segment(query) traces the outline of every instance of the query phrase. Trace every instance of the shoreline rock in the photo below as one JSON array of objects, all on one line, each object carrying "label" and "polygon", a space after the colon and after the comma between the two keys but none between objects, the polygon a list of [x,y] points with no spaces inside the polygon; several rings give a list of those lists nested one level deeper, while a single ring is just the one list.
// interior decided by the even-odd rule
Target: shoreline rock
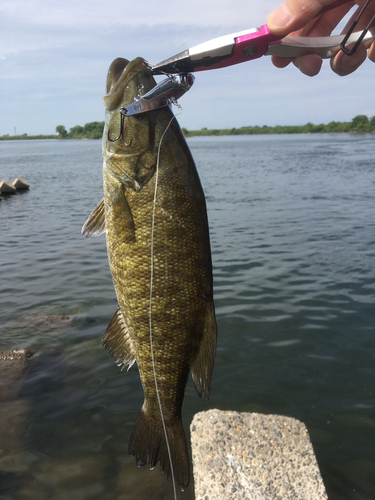
[{"label": "shoreline rock", "polygon": [[0,182],[0,194],[14,194],[18,191],[25,191],[29,189],[30,187],[29,183],[24,179],[24,178],[20,177],[14,180],[12,184],[9,180],[1,179]]},{"label": "shoreline rock", "polygon": [[12,184],[17,190],[25,190],[29,189],[30,185],[29,184],[24,178],[20,177],[14,180]]},{"label": "shoreline rock", "polygon": [[12,361],[19,360],[23,362],[30,358],[33,354],[31,351],[22,349],[22,350],[0,351],[0,360],[8,361]]},{"label": "shoreline rock", "polygon": [[12,350],[10,351],[0,351],[0,404],[9,401],[17,399],[23,381],[26,377],[32,363],[32,359],[33,353],[28,350]]},{"label": "shoreline rock", "polygon": [[6,193],[7,194],[11,194],[16,192],[16,189],[13,185],[13,184],[8,181],[4,179],[3,179],[1,180],[0,181],[0,193],[2,194]]},{"label": "shoreline rock", "polygon": [[293,418],[279,415],[266,415],[255,413],[242,413],[231,411],[210,410],[195,415],[190,426],[196,500],[327,500],[327,495],[306,426],[301,422]]}]

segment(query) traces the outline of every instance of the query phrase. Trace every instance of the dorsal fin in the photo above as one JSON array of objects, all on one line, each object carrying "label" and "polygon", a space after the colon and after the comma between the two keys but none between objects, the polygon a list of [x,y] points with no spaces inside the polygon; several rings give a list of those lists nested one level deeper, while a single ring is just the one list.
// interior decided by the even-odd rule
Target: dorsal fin
[{"label": "dorsal fin", "polygon": [[83,227],[82,226],[81,234],[87,237],[98,236],[105,232],[105,218],[104,199],[102,199],[95,208],[90,215]]},{"label": "dorsal fin", "polygon": [[122,314],[119,308],[118,308],[111,321],[106,331],[102,342],[105,349],[109,351],[110,355],[114,357],[117,365],[123,368],[127,365],[129,370],[136,360],[136,355],[132,340],[129,334],[129,331]]}]

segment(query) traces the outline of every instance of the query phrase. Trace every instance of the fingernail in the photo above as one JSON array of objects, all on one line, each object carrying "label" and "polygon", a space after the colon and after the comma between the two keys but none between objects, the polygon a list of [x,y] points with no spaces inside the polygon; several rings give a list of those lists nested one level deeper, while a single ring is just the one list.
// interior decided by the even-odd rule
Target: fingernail
[{"label": "fingernail", "polygon": [[278,28],[283,27],[287,25],[291,19],[291,15],[285,4],[286,3],[283,3],[274,11],[269,15],[267,22],[268,26],[274,28]]},{"label": "fingernail", "polygon": [[355,69],[363,62],[361,58],[354,56],[356,55],[352,56],[344,55],[342,59],[341,64],[344,69],[350,70]]}]

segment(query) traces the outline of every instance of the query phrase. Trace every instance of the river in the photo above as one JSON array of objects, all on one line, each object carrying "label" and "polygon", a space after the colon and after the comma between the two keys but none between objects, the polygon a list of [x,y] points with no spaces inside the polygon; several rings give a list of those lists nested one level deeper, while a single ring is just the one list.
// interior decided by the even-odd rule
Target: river
[{"label": "river", "polygon": [[[200,401],[190,380],[182,413],[187,431],[194,413],[211,408],[292,416],[306,423],[330,500],[371,500],[375,495],[375,135],[316,134],[312,135],[197,137],[188,140],[206,194],[214,271],[214,288],[218,327],[218,346],[209,402]],[[37,140],[0,142],[0,177],[12,181],[21,175],[31,184],[29,192],[5,197],[0,200],[0,350],[20,348],[40,353],[38,369],[30,374],[20,399],[27,402],[16,416],[21,420],[17,449],[0,449],[0,473],[10,485],[4,499],[92,499],[109,500],[173,498],[171,484],[156,470],[138,469],[127,453],[128,440],[144,396],[136,366],[122,373],[101,346],[101,338],[117,307],[106,255],[105,237],[86,239],[80,236],[81,227],[102,196],[102,162],[100,141]],[[193,500],[193,485],[178,498]],[[46,316],[52,316],[51,323],[42,323]]]}]

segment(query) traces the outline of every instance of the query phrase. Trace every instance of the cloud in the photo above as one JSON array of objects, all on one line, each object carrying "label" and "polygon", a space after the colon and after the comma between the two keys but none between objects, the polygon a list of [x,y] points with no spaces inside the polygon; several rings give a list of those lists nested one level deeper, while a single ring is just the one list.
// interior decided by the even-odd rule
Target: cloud
[{"label": "cloud", "polygon": [[0,14],[9,18],[16,19],[21,23],[36,26],[73,27],[84,29],[98,29],[115,25],[135,27],[146,27],[160,25],[171,25],[178,26],[193,25],[203,27],[242,24],[246,22],[265,23],[267,14],[279,3],[273,0],[262,0],[262,2],[245,0],[238,0],[234,7],[232,2],[225,0],[191,0],[187,2],[180,2],[177,8],[175,0],[165,0],[161,3],[151,0],[145,1],[141,4],[137,2],[125,2],[117,0],[98,1],[86,0],[64,0],[64,2],[53,0],[46,2],[42,0],[2,0],[0,8]]},{"label": "cloud", "polygon": [[[104,109],[102,101],[107,70],[112,60],[119,56],[131,59],[141,55],[153,64],[187,48],[214,37],[264,24],[268,15],[282,0],[240,0],[234,5],[228,0],[194,0],[178,4],[178,13],[174,1],[166,0],[162,3],[151,0],[141,3],[110,0],[105,2],[68,0],[63,2],[39,0],[3,0],[0,4],[0,134],[12,133],[14,125],[20,131],[31,134],[54,133],[56,125],[63,124],[68,128],[91,121],[104,120]],[[216,71],[197,73],[195,87],[180,101],[184,109],[178,120],[188,129],[207,127],[212,128],[251,125],[300,123],[350,119],[358,113],[375,114],[373,90],[365,81],[372,81],[375,67],[372,63],[367,63],[353,75],[340,79],[330,71],[327,63],[319,77],[310,79],[302,75],[292,66],[282,70],[275,69],[267,56],[259,60]]]}]

